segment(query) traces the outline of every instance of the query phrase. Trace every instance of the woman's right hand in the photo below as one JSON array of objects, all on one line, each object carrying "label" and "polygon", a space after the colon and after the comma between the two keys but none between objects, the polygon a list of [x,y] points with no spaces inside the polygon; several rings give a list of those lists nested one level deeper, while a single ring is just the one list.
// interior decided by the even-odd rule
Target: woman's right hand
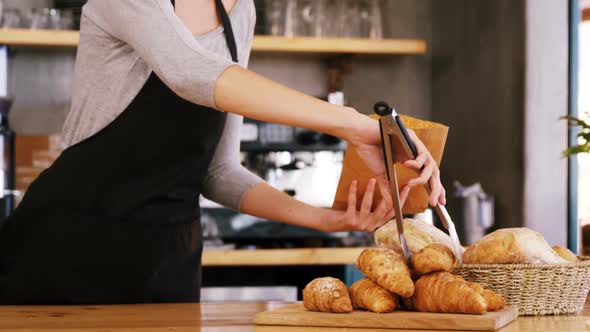
[{"label": "woman's right hand", "polygon": [[[386,171],[382,147],[380,130],[378,121],[361,114],[357,113],[360,117],[358,119],[357,129],[350,133],[348,140],[355,148],[359,156],[364,162],[367,167],[380,179],[386,179]],[[417,149],[419,155],[414,159],[409,159],[404,155],[396,155],[395,158],[403,163],[407,167],[415,169],[421,172],[419,176],[409,181],[408,185],[412,187],[429,183],[431,188],[431,193],[429,199],[430,205],[434,206],[438,203],[442,205],[446,205],[446,193],[440,179],[440,172],[436,162],[424,144],[411,129],[408,129],[409,134]],[[352,109],[347,109],[348,112],[357,112]]]},{"label": "woman's right hand", "polygon": [[[347,208],[345,211],[339,211],[333,210],[328,217],[324,226],[326,232],[347,231],[359,231],[372,232],[390,220],[395,216],[395,212],[393,208],[393,202],[391,196],[388,192],[387,184],[383,181],[379,181],[374,178],[369,180],[361,201],[360,207],[357,207],[357,201],[358,181],[353,181],[349,188]],[[403,206],[409,194],[411,186],[405,186],[400,193],[400,199]],[[376,189],[380,190],[382,198],[374,210],[372,209],[374,193]]]}]

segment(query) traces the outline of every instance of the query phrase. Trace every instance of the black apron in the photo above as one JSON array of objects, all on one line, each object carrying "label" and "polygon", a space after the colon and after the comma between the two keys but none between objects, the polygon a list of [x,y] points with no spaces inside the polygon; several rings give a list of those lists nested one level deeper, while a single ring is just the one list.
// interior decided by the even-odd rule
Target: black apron
[{"label": "black apron", "polygon": [[[29,188],[20,205],[8,219],[0,232],[0,304],[78,304],[176,302],[198,302],[200,297],[202,239],[198,201],[204,179],[225,124],[226,115],[216,110],[189,102],[179,97],[153,73],[128,107],[112,122],[93,136],[65,150],[50,168],[45,170]],[[237,62],[237,50],[229,18],[220,0],[216,0],[217,12],[221,19],[232,59]]]}]

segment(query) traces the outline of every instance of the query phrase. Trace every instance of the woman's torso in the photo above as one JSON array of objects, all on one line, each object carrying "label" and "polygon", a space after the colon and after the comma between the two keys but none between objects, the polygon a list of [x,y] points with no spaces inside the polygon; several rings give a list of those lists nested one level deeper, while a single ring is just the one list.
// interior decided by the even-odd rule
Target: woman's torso
[{"label": "woman's torso", "polygon": [[[86,4],[83,10],[81,24],[80,46],[77,55],[73,82],[72,105],[62,131],[62,146],[65,148],[81,141],[97,132],[115,119],[134,98],[147,80],[152,70],[144,60],[128,45],[107,33],[96,19],[92,19],[95,8]],[[255,10],[252,0],[237,0],[229,14],[234,32],[239,56],[239,64],[247,68],[255,21]],[[231,60],[222,27],[220,26],[214,30],[203,35],[194,37],[202,47],[216,55]],[[202,66],[185,68],[195,74],[209,78],[212,85],[215,81],[218,73],[204,62]],[[210,86],[190,92],[205,100],[212,100],[213,88]],[[174,52],[173,49],[154,50],[154,52]],[[155,21],[154,24],[168,24]],[[130,20],[129,25],[134,25]],[[146,34],[152,33],[146,30]]]},{"label": "woman's torso", "polygon": [[[198,200],[206,173],[225,124],[226,115],[207,106],[195,104],[178,96],[154,73],[148,73],[148,77],[127,106],[115,115],[115,119],[66,149],[51,167],[44,171],[28,190],[21,204],[0,231],[0,303],[101,303],[178,302],[198,300],[201,245]],[[80,109],[86,111],[90,104]],[[112,50],[115,58],[118,50]]]}]

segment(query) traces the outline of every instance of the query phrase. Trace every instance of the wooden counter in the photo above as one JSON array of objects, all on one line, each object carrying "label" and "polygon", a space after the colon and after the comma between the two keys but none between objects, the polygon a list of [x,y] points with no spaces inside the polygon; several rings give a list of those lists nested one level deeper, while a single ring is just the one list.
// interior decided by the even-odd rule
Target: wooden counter
[{"label": "wooden counter", "polygon": [[[266,332],[276,331],[287,332],[298,331],[307,332],[351,332],[351,329],[315,328],[260,326],[251,325],[253,318],[256,313],[285,305],[284,303],[270,302],[257,302],[255,303],[215,303],[193,304],[118,305],[108,306],[0,306],[0,331],[55,332],[59,331],[76,332],[155,332],[222,331],[243,332],[247,331]],[[504,332],[525,331],[590,331],[590,307],[588,303],[580,315],[560,316],[522,317],[500,330]],[[354,331],[391,332],[395,330],[378,330],[354,329]],[[407,332],[419,332],[414,329]]]},{"label": "wooden counter", "polygon": [[364,248],[303,248],[301,249],[267,249],[245,250],[205,250],[203,254],[202,261],[203,266],[275,266],[298,265],[339,265],[354,264],[360,253]]}]

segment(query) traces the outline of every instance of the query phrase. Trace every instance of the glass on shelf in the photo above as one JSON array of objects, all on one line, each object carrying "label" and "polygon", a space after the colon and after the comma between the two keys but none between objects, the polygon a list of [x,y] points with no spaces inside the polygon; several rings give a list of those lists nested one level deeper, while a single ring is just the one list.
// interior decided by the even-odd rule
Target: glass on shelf
[{"label": "glass on shelf", "polygon": [[361,21],[361,8],[359,0],[341,0],[340,5],[341,9],[338,11],[340,12],[339,19],[341,28],[340,33],[340,37],[349,38],[356,38],[360,37]]},{"label": "glass on shelf", "polygon": [[45,8],[30,8],[28,15],[28,20],[29,26],[27,27],[33,30],[50,29],[50,21],[49,10]]},{"label": "glass on shelf", "polygon": [[265,13],[266,29],[266,33],[273,36],[280,36],[284,35],[285,24],[285,20],[286,8],[287,0],[265,0]]},{"label": "glass on shelf", "polygon": [[378,0],[362,0],[360,4],[360,20],[361,18],[360,27],[360,37],[374,39],[383,39],[383,29],[381,11],[381,6]]},{"label": "glass on shelf", "polygon": [[293,37],[302,36],[311,36],[321,38],[360,38],[383,39],[383,33],[380,0],[259,0],[264,2],[262,19],[264,23],[263,31],[268,35]]},{"label": "glass on shelf", "polygon": [[24,19],[21,13],[18,9],[3,9],[2,13],[1,24],[2,29],[13,29],[24,28],[25,24]]},{"label": "glass on shelf", "polygon": [[73,30],[75,26],[75,20],[73,11],[70,9],[61,9],[60,12],[61,12],[59,24],[59,29],[62,30]]},{"label": "glass on shelf", "polygon": [[284,35],[288,37],[303,36],[311,36],[312,18],[311,13],[312,1],[310,0],[287,0],[286,6]]},{"label": "glass on shelf", "polygon": [[70,30],[74,28],[75,21],[73,11],[68,9],[62,10],[51,8],[30,8],[24,16],[18,9],[5,9],[2,18],[2,28],[24,28],[34,30]]},{"label": "glass on shelf", "polygon": [[340,3],[342,0],[314,0],[313,2],[311,15],[313,22],[313,35],[319,38],[336,37],[340,37],[341,23],[335,17],[337,17],[342,7]]}]

